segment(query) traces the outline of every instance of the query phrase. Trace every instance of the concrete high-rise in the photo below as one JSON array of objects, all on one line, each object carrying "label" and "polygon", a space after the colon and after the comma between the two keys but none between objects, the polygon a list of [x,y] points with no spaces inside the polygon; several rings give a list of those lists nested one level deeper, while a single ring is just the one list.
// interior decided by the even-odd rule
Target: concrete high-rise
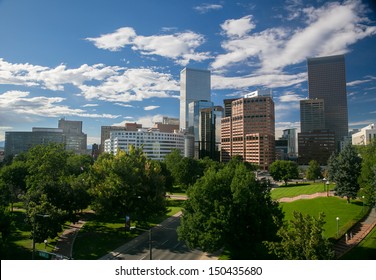
[{"label": "concrete high-rise", "polygon": [[340,142],[343,138],[348,136],[348,113],[346,87],[346,81],[345,60],[344,55],[336,55],[327,57],[307,58],[308,74],[308,83],[309,99],[322,99],[324,103],[325,129],[334,132],[336,144],[338,149]]},{"label": "concrete high-rise", "polygon": [[189,103],[200,100],[211,101],[211,89],[210,70],[204,70],[185,68],[180,72],[180,129],[185,130],[188,128],[189,109],[188,107]]},{"label": "concrete high-rise", "polygon": [[238,99],[232,102],[232,108],[231,117],[226,117],[222,119],[221,137],[221,143],[222,161],[227,161],[232,157],[236,155],[241,156],[243,160],[257,165],[266,170],[275,159],[275,119],[274,104],[270,90],[269,94],[259,92],[255,92],[246,96],[253,96],[251,97]]}]

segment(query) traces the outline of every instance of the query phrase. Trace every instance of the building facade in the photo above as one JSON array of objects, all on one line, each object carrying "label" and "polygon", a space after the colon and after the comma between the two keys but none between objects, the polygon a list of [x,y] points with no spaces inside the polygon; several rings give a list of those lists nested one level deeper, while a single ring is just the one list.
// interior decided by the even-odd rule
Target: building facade
[{"label": "building facade", "polygon": [[309,99],[322,99],[324,103],[325,129],[335,132],[336,149],[339,151],[340,143],[348,134],[348,112],[346,88],[346,80],[345,59],[343,55],[336,55],[327,57],[307,58],[308,74],[308,83]]},{"label": "building facade", "polygon": [[301,128],[301,132],[307,132],[309,131],[325,129],[325,124],[324,103],[324,99],[309,99],[307,100],[300,100],[300,112]]},{"label": "building facade", "polygon": [[207,156],[212,159],[219,161],[220,159],[220,135],[221,120],[223,116],[223,107],[219,106],[214,106],[213,108],[200,109],[199,128],[199,147],[200,145],[199,154],[199,159]]},{"label": "building facade", "polygon": [[184,153],[185,145],[185,135],[177,130],[173,133],[161,132],[155,129],[149,129],[143,128],[136,131],[111,131],[109,139],[105,140],[104,150],[108,153],[116,154],[120,151],[128,152],[130,145],[134,146],[136,148],[142,148],[143,151],[148,158],[156,160],[163,160],[167,154],[171,153],[172,149],[178,149],[183,157]]},{"label": "building facade", "polygon": [[64,144],[65,140],[62,129],[54,128],[32,128],[32,132],[23,132],[11,131],[5,132],[5,143],[4,152],[5,156],[12,155],[17,155],[23,152],[27,152],[31,148],[37,145],[47,145],[53,143]]},{"label": "building facade", "polygon": [[185,68],[180,72],[180,129],[184,130],[188,128],[188,122],[189,114],[188,116],[189,108],[188,109],[189,103],[199,100],[211,101],[211,75],[209,70],[204,70]]},{"label": "building facade", "polygon": [[110,132],[113,131],[136,131],[140,128],[142,128],[142,124],[132,123],[125,123],[124,126],[101,126],[101,143],[99,149],[100,153],[105,151],[104,150],[105,144],[105,140],[109,139],[110,137]]},{"label": "building facade", "polygon": [[274,104],[270,90],[268,95],[263,92],[259,95],[254,93],[247,95],[252,97],[238,99],[232,102],[232,108],[231,117],[226,117],[222,119],[221,126],[221,155],[222,161],[227,161],[232,157],[237,155],[242,157],[244,161],[256,164],[263,169],[267,169],[271,163],[275,160],[275,121]]},{"label": "building facade", "polygon": [[352,137],[352,144],[355,145],[367,145],[371,143],[372,141],[376,141],[376,129],[375,124],[371,124],[367,126],[359,130],[361,131],[358,132],[353,134]]},{"label": "building facade", "polygon": [[315,160],[321,165],[326,165],[328,160],[332,153],[336,151],[336,146],[335,135],[332,131],[328,130],[317,130],[315,131],[303,132],[299,133],[298,140],[299,152],[298,163],[303,165],[307,165],[311,160]]},{"label": "building facade", "polygon": [[82,130],[82,121],[78,121],[66,120],[63,118],[58,121],[58,128],[62,130],[63,132],[64,137],[65,149],[73,151],[77,154],[85,154],[87,151],[87,136]]}]

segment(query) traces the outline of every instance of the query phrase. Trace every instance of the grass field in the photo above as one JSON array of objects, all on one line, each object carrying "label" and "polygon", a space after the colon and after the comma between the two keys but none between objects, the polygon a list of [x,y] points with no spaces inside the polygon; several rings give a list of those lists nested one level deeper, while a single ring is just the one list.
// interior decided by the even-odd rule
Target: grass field
[{"label": "grass field", "polygon": [[[291,184],[285,187],[286,186],[281,186],[276,188],[271,191],[271,194],[272,198],[276,200],[285,197],[294,197],[303,194],[313,194],[319,192],[325,192],[324,184],[321,182],[319,183],[311,183],[295,184]],[[329,185],[329,190],[332,190],[334,187],[333,183]]]},{"label": "grass field", "polygon": [[376,227],[374,227],[374,228],[360,244],[344,255],[341,259],[348,260],[376,260]]},{"label": "grass field", "polygon": [[317,218],[320,212],[324,212],[326,216],[325,219],[326,223],[324,226],[324,236],[327,238],[336,238],[337,232],[337,224],[336,217],[339,217],[339,229],[340,235],[349,229],[362,215],[362,203],[355,201],[348,204],[345,199],[341,199],[337,197],[321,197],[323,198],[318,198],[306,200],[299,200],[288,203],[280,203],[285,214],[285,220],[291,220],[293,211],[298,211],[304,214],[309,214]]}]

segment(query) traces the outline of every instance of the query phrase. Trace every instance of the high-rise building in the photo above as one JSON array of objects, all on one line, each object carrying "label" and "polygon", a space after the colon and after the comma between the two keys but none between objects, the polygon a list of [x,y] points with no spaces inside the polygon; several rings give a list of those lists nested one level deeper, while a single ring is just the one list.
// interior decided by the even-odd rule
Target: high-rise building
[{"label": "high-rise building", "polygon": [[320,57],[307,59],[308,73],[308,83],[309,99],[322,99],[324,103],[325,129],[328,130],[333,131],[335,135],[336,147],[338,150],[341,142],[348,134],[348,110],[347,105],[346,82],[345,60],[344,55],[334,55],[336,56]]},{"label": "high-rise building", "polygon": [[213,107],[200,110],[199,127],[199,158],[202,158],[206,156],[210,157],[211,159],[219,161],[220,159],[220,129],[221,125],[220,123],[223,116],[223,107],[219,106],[215,106]]},{"label": "high-rise building", "polygon": [[58,129],[62,129],[65,140],[65,149],[73,151],[78,154],[85,154],[87,151],[87,136],[86,134],[82,132],[82,121],[78,121],[66,120],[63,118],[58,121]]},{"label": "high-rise building", "polygon": [[301,132],[309,132],[309,131],[325,129],[325,124],[324,103],[324,99],[309,99],[307,100],[300,100],[300,112],[301,128]]},{"label": "high-rise building", "polygon": [[299,133],[298,137],[299,155],[298,161],[300,165],[301,164],[308,165],[311,160],[315,160],[321,165],[326,165],[328,160],[332,153],[336,151],[335,135],[332,131],[328,130],[314,130],[312,131]]},{"label": "high-rise building", "polygon": [[287,129],[283,130],[283,132],[282,139],[286,139],[288,142],[288,147],[287,151],[288,155],[288,159],[292,160],[296,160],[298,151],[297,148],[297,135],[296,128],[289,128],[291,129]]},{"label": "high-rise building", "polygon": [[199,129],[200,123],[200,113],[202,109],[205,109],[210,108],[212,111],[213,105],[213,103],[209,101],[203,100],[197,100],[199,101],[194,101],[190,103],[189,102],[188,111],[188,124],[187,131],[194,136],[195,142],[195,151],[194,156],[196,159],[200,158],[200,152],[201,148],[200,135]]},{"label": "high-rise building", "polygon": [[232,108],[231,117],[226,117],[222,119],[221,137],[222,161],[227,161],[232,157],[236,155],[241,156],[243,160],[257,165],[266,170],[275,159],[275,121],[274,104],[270,90],[268,94],[257,94],[257,92],[252,93],[249,98],[241,98],[232,102]]},{"label": "high-rise building", "polygon": [[188,116],[189,109],[188,107],[189,103],[200,100],[211,101],[211,89],[210,70],[201,70],[188,68],[184,68],[180,74],[180,129],[185,131],[188,127],[188,122],[189,114]]}]

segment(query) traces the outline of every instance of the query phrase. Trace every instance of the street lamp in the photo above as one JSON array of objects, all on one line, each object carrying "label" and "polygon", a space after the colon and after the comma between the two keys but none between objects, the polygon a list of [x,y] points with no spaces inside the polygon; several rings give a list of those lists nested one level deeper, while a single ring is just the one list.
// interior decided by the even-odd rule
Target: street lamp
[{"label": "street lamp", "polygon": [[364,211],[364,198],[365,198],[363,194],[362,199],[362,214]]},{"label": "street lamp", "polygon": [[327,198],[329,195],[329,183],[330,185],[329,179],[326,183],[327,194]]},{"label": "street lamp", "polygon": [[336,217],[337,225],[337,238],[339,235],[339,222],[340,218],[338,217]]},{"label": "street lamp", "polygon": [[324,176],[323,180],[324,184],[324,193],[326,190],[326,184],[327,180]]},{"label": "street lamp", "polygon": [[141,231],[148,232],[149,240],[148,239],[149,243],[149,259],[152,260],[152,228],[151,228],[148,230],[140,228],[134,227],[130,227],[131,230],[136,229],[140,230]]},{"label": "street lamp", "polygon": [[43,214],[35,214],[34,217],[33,222],[33,226],[32,243],[32,260],[36,259],[35,258],[35,238],[36,222],[36,218],[37,216],[40,217],[46,218],[50,216],[51,215]]}]

